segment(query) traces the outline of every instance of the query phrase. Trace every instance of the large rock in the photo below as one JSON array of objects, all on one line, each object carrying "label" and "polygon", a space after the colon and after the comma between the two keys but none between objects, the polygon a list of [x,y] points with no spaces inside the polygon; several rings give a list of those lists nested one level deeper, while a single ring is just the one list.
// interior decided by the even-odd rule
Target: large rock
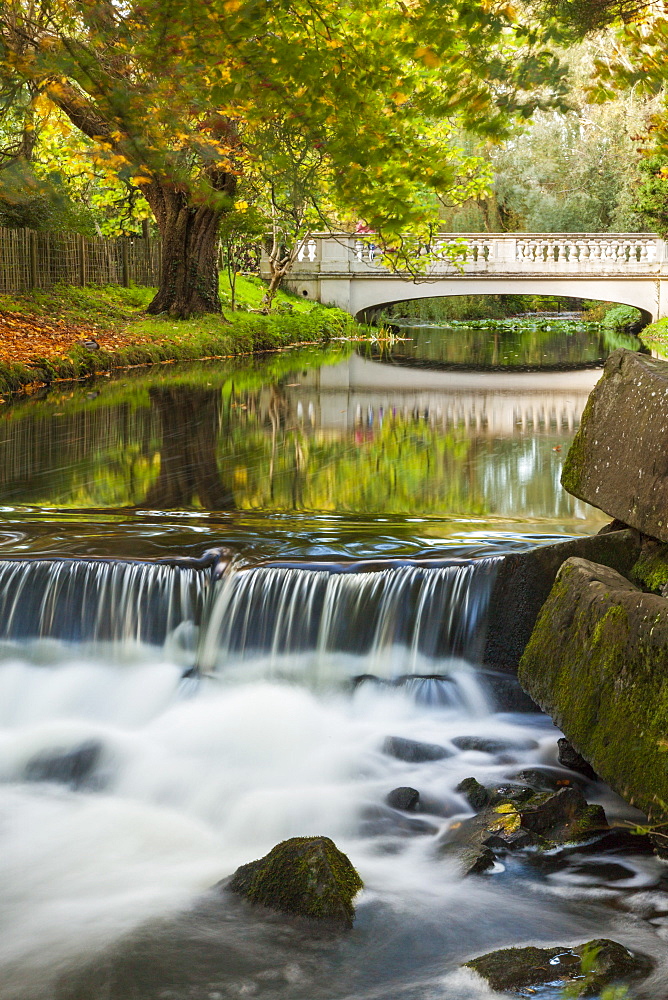
[{"label": "large rock", "polygon": [[352,927],[354,916],[353,898],[363,886],[361,878],[346,855],[328,837],[304,837],[290,839],[277,845],[265,857],[242,866],[221,887],[243,896],[251,902],[277,910],[313,919],[322,920],[341,927]]},{"label": "large rock", "polygon": [[624,350],[617,350],[606,361],[603,376],[590,395],[578,432],[569,451],[563,468],[562,483],[569,492],[644,533],[668,542],[668,363]]},{"label": "large rock", "polygon": [[594,770],[588,762],[572,746],[567,739],[561,738],[557,740],[558,746],[558,760],[564,767],[579,773],[583,775],[590,780],[597,780],[597,776]]},{"label": "large rock", "polygon": [[529,694],[550,715],[578,752],[590,763],[598,775],[630,802],[655,818],[668,816],[668,599],[643,592],[614,570],[575,557],[564,562],[520,662],[519,679]]},{"label": "large rock", "polygon": [[549,594],[559,569],[565,560],[571,557],[583,558],[611,567],[628,576],[639,557],[641,549],[639,534],[633,530],[620,530],[604,534],[583,537],[545,546],[540,546],[526,552],[510,553],[500,561],[489,605],[487,638],[483,660],[485,664],[497,670],[516,673],[522,653],[528,641],[540,610]]}]

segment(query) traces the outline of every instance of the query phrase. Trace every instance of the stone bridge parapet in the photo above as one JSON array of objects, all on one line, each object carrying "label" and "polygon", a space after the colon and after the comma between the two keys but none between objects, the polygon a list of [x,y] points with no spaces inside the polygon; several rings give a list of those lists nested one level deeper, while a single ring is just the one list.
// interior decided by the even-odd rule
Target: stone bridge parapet
[{"label": "stone bridge parapet", "polygon": [[[654,320],[668,315],[668,243],[653,234],[438,234],[430,248],[432,258],[424,274],[417,275],[389,268],[381,250],[373,244],[373,236],[315,233],[304,240],[289,279],[289,287],[298,294],[328,304],[336,305],[355,315],[398,301],[441,296],[487,294],[549,294],[611,301],[636,306]],[[267,274],[267,260],[263,259],[263,273]]]}]

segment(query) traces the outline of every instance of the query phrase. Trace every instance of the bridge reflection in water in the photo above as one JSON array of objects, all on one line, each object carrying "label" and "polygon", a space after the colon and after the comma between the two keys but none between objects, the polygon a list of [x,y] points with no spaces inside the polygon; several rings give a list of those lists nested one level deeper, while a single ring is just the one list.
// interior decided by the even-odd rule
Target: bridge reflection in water
[{"label": "bridge reflection in water", "polygon": [[383,364],[355,354],[339,365],[302,372],[300,385],[286,390],[296,419],[315,428],[340,432],[381,423],[388,416],[425,419],[432,427],[448,428],[463,427],[491,437],[509,437],[530,428],[534,434],[554,434],[563,431],[573,432],[577,427],[589,393],[600,377],[600,370],[590,368],[579,371],[530,373],[426,371]]}]

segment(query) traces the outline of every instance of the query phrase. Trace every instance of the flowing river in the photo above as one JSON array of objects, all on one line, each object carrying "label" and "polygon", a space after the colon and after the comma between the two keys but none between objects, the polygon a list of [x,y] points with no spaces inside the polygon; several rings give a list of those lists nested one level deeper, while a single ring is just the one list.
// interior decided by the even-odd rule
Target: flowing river
[{"label": "flowing river", "polygon": [[[402,338],[368,347],[276,353],[248,364],[169,366],[52,390],[3,406],[0,427],[0,998],[7,1000],[486,1000],[496,996],[460,964],[492,948],[525,943],[569,944],[607,936],[655,957],[658,965],[643,997],[668,995],[666,866],[627,838],[605,851],[599,842],[554,852],[523,851],[505,856],[488,873],[466,877],[437,849],[445,831],[472,811],[456,788],[463,778],[506,783],[528,768],[540,770],[548,783],[562,777],[551,720],[528,706],[514,680],[480,667],[491,589],[504,554],[600,529],[608,518],[567,495],[559,485],[560,468],[607,349],[593,333],[557,344],[546,335],[516,350],[510,334],[497,334],[496,359],[461,357],[462,330],[402,331]],[[250,906],[214,887],[240,865],[261,856],[281,840],[296,835],[328,835],[349,855],[364,880],[353,932],[335,936]],[[603,804],[610,822],[633,821],[634,813],[605,786],[581,779],[588,800]],[[391,751],[401,739],[437,744],[444,752],[437,760],[410,761]],[[406,813],[387,804],[388,793],[405,785],[420,790],[420,810]],[[561,990],[548,986],[532,994],[556,1000]]]}]

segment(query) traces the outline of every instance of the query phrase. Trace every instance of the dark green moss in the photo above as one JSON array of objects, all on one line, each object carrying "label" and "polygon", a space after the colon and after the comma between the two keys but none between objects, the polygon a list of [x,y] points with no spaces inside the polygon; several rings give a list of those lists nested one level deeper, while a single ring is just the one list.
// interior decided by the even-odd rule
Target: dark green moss
[{"label": "dark green moss", "polygon": [[327,837],[291,838],[279,844],[265,857],[241,867],[235,872],[227,887],[230,891],[241,894],[251,902],[308,918],[329,921],[351,927],[354,919],[353,898],[363,886],[361,878],[345,854]]},{"label": "dark green moss", "polygon": [[592,401],[590,396],[583,413],[582,421],[568,451],[563,467],[561,477],[561,485],[571,494],[577,496],[586,462],[586,449],[585,418],[591,406]]},{"label": "dark green moss", "polygon": [[657,545],[650,547],[645,547],[639,558],[632,569],[632,579],[641,586],[651,591],[660,592],[668,583],[668,545]]}]

